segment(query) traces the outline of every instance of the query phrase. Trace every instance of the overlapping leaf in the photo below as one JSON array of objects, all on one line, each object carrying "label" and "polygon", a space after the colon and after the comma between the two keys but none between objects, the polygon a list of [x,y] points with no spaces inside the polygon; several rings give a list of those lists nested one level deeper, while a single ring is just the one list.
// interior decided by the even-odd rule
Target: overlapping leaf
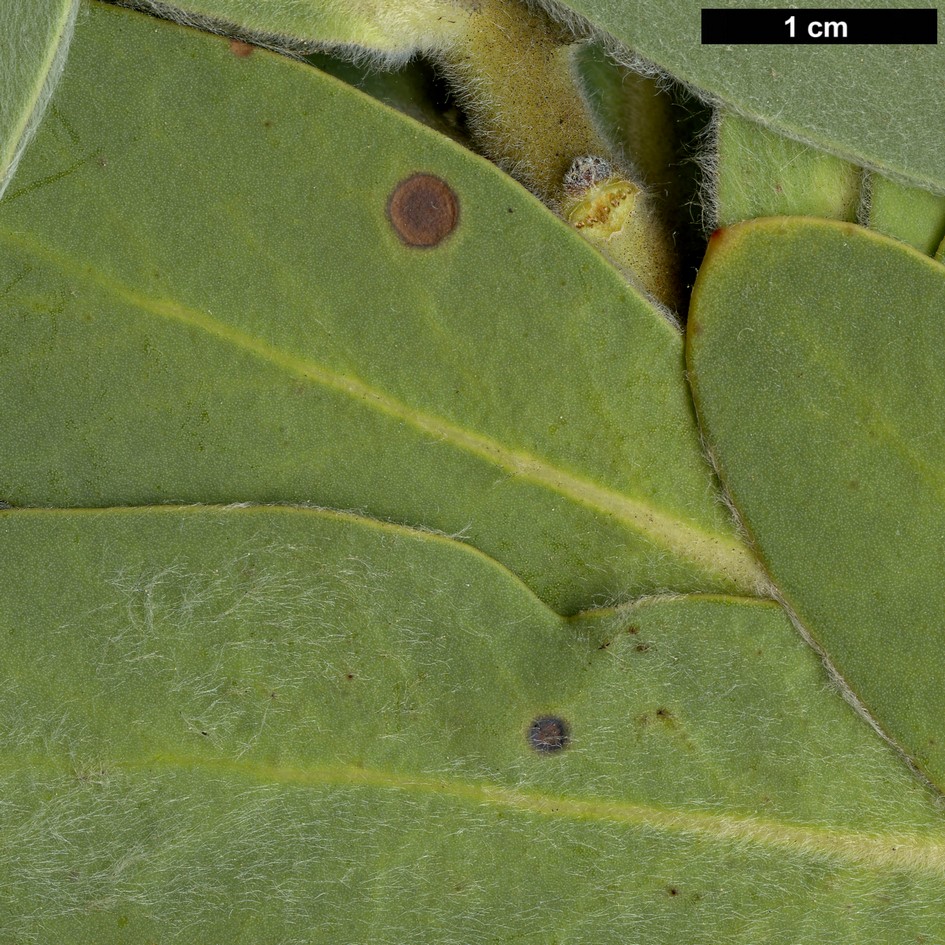
[{"label": "overlapping leaf", "polygon": [[[701,44],[701,1],[667,3],[657,0],[568,0],[562,5],[586,15],[590,21],[681,80],[715,96],[744,115],[775,130],[856,163],[869,165],[894,175],[903,175],[923,186],[945,193],[945,168],[941,146],[945,131],[941,78],[945,68],[945,48],[941,44],[911,45],[906,56],[901,45],[832,44],[828,45],[774,44],[712,46]],[[889,9],[910,7],[909,0],[883,4]]]},{"label": "overlapping leaf", "polygon": [[724,226],[756,217],[782,215],[806,215],[855,221],[860,200],[862,172],[860,168],[829,154],[815,150],[724,109],[718,116],[716,130],[717,153],[714,157],[714,181],[717,222]]},{"label": "overlapping leaf", "polygon": [[723,231],[713,239],[693,295],[688,353],[698,412],[725,483],[779,589],[854,692],[884,728],[940,787],[945,786],[945,708],[940,697],[945,683],[945,461],[942,315],[945,310],[945,268],[910,248],[856,226],[795,218],[756,221]]},{"label": "overlapping leaf", "polygon": [[0,197],[8,185],[25,148],[38,126],[63,67],[71,38],[79,0],[6,0],[0,11]]},{"label": "overlapping leaf", "polygon": [[[908,177],[924,187],[945,193],[945,166],[940,145],[945,136],[945,114],[941,101],[945,56],[941,44],[911,45],[907,56],[898,44],[754,45],[704,46],[701,42],[701,3],[691,0],[669,4],[656,0],[557,0],[550,5],[561,13],[581,13],[589,22],[683,81],[719,99],[747,117],[855,163],[869,165],[889,174]],[[342,45],[351,42],[383,52],[434,47],[449,35],[448,25],[462,16],[464,4],[448,0],[395,0],[385,3],[306,3],[272,0],[263,6],[242,0],[179,0],[163,6],[184,16],[194,14],[244,29]],[[895,0],[888,8],[908,8],[911,0]]]},{"label": "overlapping leaf", "polygon": [[[311,68],[264,52],[235,56],[227,41],[108,7],[93,6],[81,24],[57,106],[0,210],[0,249],[4,273],[0,496],[16,505],[101,506],[173,502],[314,502],[459,534],[506,564],[555,607],[572,611],[596,599],[671,587],[683,590],[753,589],[757,567],[734,533],[701,455],[682,368],[679,334],[576,234],[485,161]],[[456,230],[430,249],[403,245],[388,218],[388,199],[401,182],[418,173],[438,176],[452,188],[459,206]]]},{"label": "overlapping leaf", "polygon": [[[896,756],[828,685],[822,666],[773,603],[722,598],[664,599],[570,620],[555,616],[505,570],[459,542],[334,513],[289,509],[163,508],[147,510],[19,510],[0,513],[0,633],[3,639],[0,854],[0,937],[18,941],[304,943],[501,942],[794,944],[804,940],[898,945],[945,935],[940,889],[945,868],[945,832],[938,807]],[[564,724],[569,740],[563,751],[537,752],[527,736],[537,718]]]}]

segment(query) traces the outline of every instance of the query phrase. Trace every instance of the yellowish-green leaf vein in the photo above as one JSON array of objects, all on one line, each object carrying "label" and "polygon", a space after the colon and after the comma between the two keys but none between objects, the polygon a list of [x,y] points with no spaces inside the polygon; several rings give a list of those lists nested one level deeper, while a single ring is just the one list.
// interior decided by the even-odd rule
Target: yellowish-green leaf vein
[{"label": "yellowish-green leaf vein", "polygon": [[311,360],[284,351],[203,312],[173,300],[151,297],[89,266],[79,264],[26,237],[7,233],[0,238],[45,258],[67,272],[94,283],[131,306],[157,317],[192,326],[301,378],[354,399],[366,407],[392,417],[416,429],[494,464],[512,476],[539,484],[572,501],[614,518],[648,537],[671,552],[714,573],[726,575],[745,593],[763,593],[766,578],[748,549],[727,536],[708,533],[639,499],[610,490],[525,452],[510,448],[484,435],[470,431],[443,418],[420,411],[354,377],[338,373]]},{"label": "yellowish-green leaf vein", "polygon": [[721,842],[740,842],[862,865],[875,869],[902,869],[945,877],[945,839],[902,832],[894,834],[875,834],[780,822],[749,815],[732,815],[693,810],[669,810],[650,805],[617,800],[559,796],[489,784],[471,783],[445,777],[404,774],[380,769],[341,764],[300,767],[268,765],[249,761],[160,756],[145,761],[116,766],[130,770],[163,766],[194,769],[210,769],[257,781],[322,788],[354,789],[367,788],[439,795],[464,803],[483,805],[538,816],[602,822],[629,827],[642,827],[670,833],[694,835]]},{"label": "yellowish-green leaf vein", "polygon": [[[37,69],[34,83],[23,103],[18,117],[5,143],[0,142],[3,151],[0,155],[0,195],[8,183],[21,153],[42,114],[63,63],[71,35],[78,6],[77,0],[72,0],[61,5],[57,22],[51,32],[52,40],[46,47],[41,66]],[[4,89],[4,94],[9,94],[9,90]]]}]

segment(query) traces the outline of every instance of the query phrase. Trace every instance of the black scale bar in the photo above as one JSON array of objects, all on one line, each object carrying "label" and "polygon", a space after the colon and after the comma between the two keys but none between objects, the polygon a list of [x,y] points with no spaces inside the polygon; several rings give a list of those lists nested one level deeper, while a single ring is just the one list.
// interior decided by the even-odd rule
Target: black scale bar
[{"label": "black scale bar", "polygon": [[702,44],[746,45],[763,44],[936,44],[938,40],[938,16],[936,8],[912,9],[711,9],[702,9]]}]

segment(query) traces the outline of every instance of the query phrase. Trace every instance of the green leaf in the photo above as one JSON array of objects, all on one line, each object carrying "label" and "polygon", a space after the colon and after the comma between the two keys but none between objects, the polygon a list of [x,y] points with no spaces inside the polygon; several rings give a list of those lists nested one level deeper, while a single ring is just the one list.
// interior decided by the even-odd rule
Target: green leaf
[{"label": "green leaf", "polygon": [[8,186],[23,152],[39,124],[63,68],[74,26],[79,0],[5,0],[0,13],[0,197]]},{"label": "green leaf", "polygon": [[[933,798],[830,686],[819,661],[773,603],[719,598],[657,599],[572,620],[556,617],[495,562],[450,539],[312,509],[164,509],[102,511],[20,510],[0,514],[0,599],[3,816],[0,820],[0,935],[11,941],[122,943],[446,942],[703,943],[794,945],[800,941],[900,945],[944,936],[945,825]],[[560,751],[535,751],[529,738],[534,722],[551,717],[565,723],[568,742]],[[539,741],[554,744],[555,725],[544,724]]]},{"label": "green leaf", "polygon": [[945,235],[945,196],[932,194],[919,188],[906,186],[873,173],[869,178],[869,226],[884,234],[906,242],[928,255],[933,255]]},{"label": "green leaf", "polygon": [[434,48],[452,33],[459,10],[450,0],[357,0],[356,4],[345,0],[237,0],[137,0],[137,5],[183,24],[209,30],[236,34],[278,47],[330,47],[347,52],[354,60],[370,59],[401,63],[419,49]]},{"label": "green leaf", "polygon": [[[577,235],[489,163],[316,70],[263,51],[236,57],[226,41],[109,7],[93,6],[78,30],[70,70],[57,98],[59,120],[44,126],[15,190],[0,205],[0,256],[8,281],[4,299],[0,496],[14,505],[110,506],[168,502],[315,502],[460,534],[510,567],[553,606],[572,612],[594,601],[669,587],[685,590],[753,589],[758,567],[736,535],[701,454],[683,372],[682,339],[674,328]],[[459,206],[456,230],[432,247],[405,246],[392,227],[387,205],[394,190],[418,172],[446,180]]]},{"label": "green leaf", "polygon": [[[905,57],[899,45],[701,45],[701,2],[694,0],[670,4],[654,0],[555,0],[554,7],[566,15],[575,10],[600,29],[679,79],[779,133],[888,174],[907,177],[924,187],[945,193],[945,166],[942,161],[941,142],[945,137],[945,119],[939,83],[931,78],[945,72],[945,53],[941,44],[913,45]],[[464,9],[443,0],[369,0],[360,3],[272,0],[263,5],[251,0],[185,0],[161,5],[161,11],[205,26],[207,22],[258,34],[357,50],[400,55],[415,49],[434,49],[453,41]],[[911,0],[895,0],[889,8],[909,8]]]},{"label": "green leaf", "polygon": [[[939,78],[945,71],[945,45],[911,45],[907,56],[900,45],[701,45],[701,0],[667,3],[660,0],[559,0],[558,5],[584,14],[592,23],[681,80],[709,93],[740,113],[779,132],[856,163],[872,166],[889,174],[906,176],[924,187],[945,193],[945,168],[941,144],[945,137],[945,119]],[[910,8],[912,0],[896,0],[883,7]]]},{"label": "green leaf", "polygon": [[723,480],[781,594],[857,696],[885,730],[940,787],[945,787],[945,704],[941,699],[945,678],[945,554],[945,442],[941,419],[945,409],[944,347],[941,326],[945,302],[945,268],[905,245],[852,225],[800,219],[772,219],[737,226],[714,237],[695,288],[688,332],[688,356],[699,417]]},{"label": "green leaf", "polygon": [[716,133],[715,180],[718,223],[723,226],[761,216],[790,215],[807,215],[851,221],[855,221],[859,202],[862,171],[852,164],[771,131],[724,109],[719,115]]}]

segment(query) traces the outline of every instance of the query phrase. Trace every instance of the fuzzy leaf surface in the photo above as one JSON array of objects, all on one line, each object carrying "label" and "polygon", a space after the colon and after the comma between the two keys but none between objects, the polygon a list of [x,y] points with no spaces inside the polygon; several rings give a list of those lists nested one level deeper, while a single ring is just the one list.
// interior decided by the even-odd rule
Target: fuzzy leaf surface
[{"label": "fuzzy leaf surface", "polygon": [[[17,185],[0,205],[0,257],[5,279],[0,496],[14,505],[98,506],[185,502],[311,502],[459,534],[511,568],[562,611],[654,589],[751,591],[759,572],[721,506],[700,448],[684,377],[681,335],[574,232],[495,168],[455,144],[312,68],[263,51],[234,56],[227,41],[107,6],[93,6],[77,32],[73,59],[57,100],[57,120],[44,126]],[[447,181],[458,201],[458,226],[440,245],[420,249],[402,244],[388,220],[388,199],[401,182],[419,172]]]},{"label": "fuzzy leaf surface", "polygon": [[945,707],[940,697],[945,681],[945,457],[942,313],[945,309],[945,268],[912,248],[854,225],[797,218],[774,218],[731,227],[713,238],[694,292],[688,335],[688,357],[698,413],[725,484],[780,592],[871,714],[940,788],[945,787]]},{"label": "fuzzy leaf surface", "polygon": [[714,183],[719,226],[726,226],[757,217],[783,215],[814,216],[851,221],[856,219],[861,187],[862,170],[850,163],[779,134],[726,110],[721,110],[716,125],[717,163]]},{"label": "fuzzy leaf surface", "polygon": [[[945,52],[943,45],[911,45],[904,56],[900,45],[701,45],[701,3],[691,0],[669,4],[656,0],[555,0],[547,5],[562,14],[579,13],[597,27],[679,79],[771,129],[851,161],[897,176],[905,176],[923,187],[945,193],[945,165],[940,143],[945,137],[945,110],[941,107]],[[360,3],[269,0],[264,5],[249,0],[183,0],[162,4],[162,9],[185,22],[283,39],[288,45],[319,43],[343,55],[347,49],[360,56],[366,49],[382,57],[401,57],[415,50],[432,50],[454,43],[461,32],[457,27],[472,5],[462,0],[368,0]],[[910,8],[911,0],[893,0],[887,8]],[[856,7],[858,0],[847,0],[838,7]]]},{"label": "fuzzy leaf surface", "polygon": [[[162,507],[148,510],[17,510],[0,512],[0,716],[4,737],[0,749],[0,937],[24,942],[179,943],[525,943],[796,945],[798,941],[898,945],[944,936],[945,823],[934,799],[828,684],[822,665],[773,603],[720,597],[653,600],[576,619],[558,618],[505,570],[467,546],[445,538],[335,513],[299,509]],[[563,719],[571,739],[562,751],[538,753],[526,737],[536,718]]]},{"label": "fuzzy leaf surface", "polygon": [[359,0],[355,3],[344,0],[231,0],[138,0],[137,5],[185,25],[242,36],[279,48],[316,50],[328,47],[361,60],[401,62],[417,50],[433,48],[452,33],[452,22],[464,9],[464,0]]},{"label": "fuzzy leaf surface", "polygon": [[[910,45],[906,56],[901,45],[824,44],[826,45],[701,45],[701,2],[695,0],[673,3],[652,0],[558,0],[557,7],[576,11],[632,49],[683,81],[714,96],[745,116],[789,137],[794,137],[855,163],[868,165],[892,175],[908,177],[924,187],[945,193],[945,164],[940,143],[945,139],[945,110],[942,106],[945,45]],[[893,0],[883,8],[909,8],[912,0]],[[835,8],[857,7],[859,0],[848,0]],[[734,6],[755,7],[754,0],[745,0]],[[939,11],[939,34],[943,26]]]},{"label": "fuzzy leaf surface", "polygon": [[0,197],[9,184],[24,150],[39,124],[64,64],[73,30],[79,0],[6,0],[0,9]]}]

